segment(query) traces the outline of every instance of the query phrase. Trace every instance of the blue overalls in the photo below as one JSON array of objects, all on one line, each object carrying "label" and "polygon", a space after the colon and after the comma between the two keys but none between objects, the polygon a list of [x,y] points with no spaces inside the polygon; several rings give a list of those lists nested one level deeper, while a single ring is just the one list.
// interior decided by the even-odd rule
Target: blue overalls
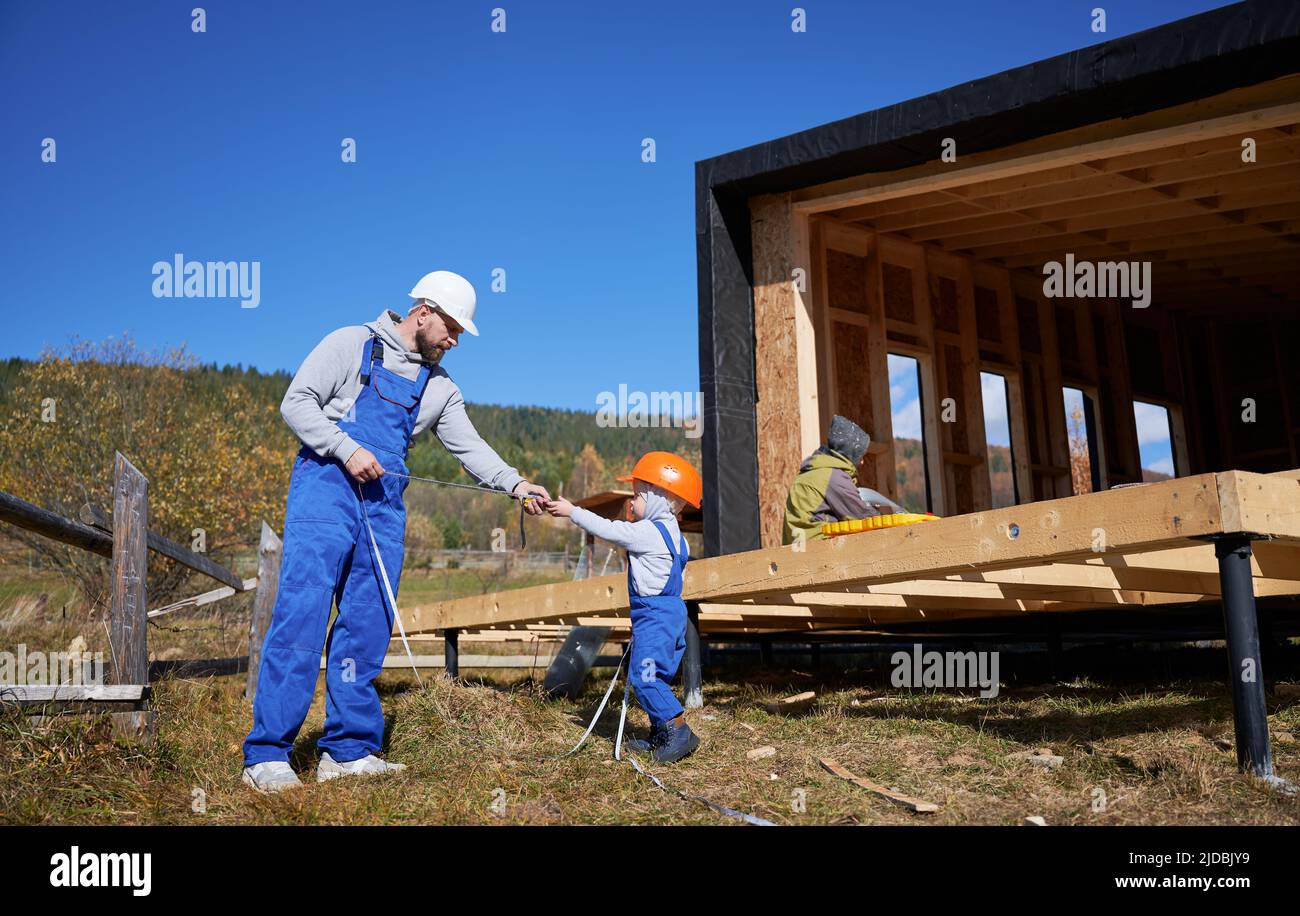
[{"label": "blue overalls", "polygon": [[[380,751],[385,723],[374,681],[382,669],[395,621],[386,601],[355,481],[337,458],[323,458],[304,445],[293,466],[286,509],[282,565],[271,625],[265,637],[251,730],[242,747],[246,766],[268,761],[288,761],[293,742],[311,706],[323,648],[327,648],[325,723],[318,747],[339,762],[352,761]],[[389,474],[361,485],[365,507],[395,595],[401,574],[405,527],[404,491],[408,481],[391,473],[408,474],[405,459],[430,371],[424,364],[413,381],[383,368],[383,343],[372,335],[363,349],[361,371],[362,388],[348,417],[338,421],[338,426],[371,452]],[[326,639],[331,607],[337,601],[338,613]]]},{"label": "blue overalls", "polygon": [[638,701],[649,717],[652,727],[657,727],[681,714],[683,707],[671,690],[670,683],[677,672],[684,654],[687,619],[687,609],[681,597],[683,573],[688,557],[684,537],[676,551],[663,523],[654,522],[672,558],[672,566],[666,583],[660,595],[643,596],[637,593],[629,561],[628,572],[628,587],[632,633],[630,679]]}]

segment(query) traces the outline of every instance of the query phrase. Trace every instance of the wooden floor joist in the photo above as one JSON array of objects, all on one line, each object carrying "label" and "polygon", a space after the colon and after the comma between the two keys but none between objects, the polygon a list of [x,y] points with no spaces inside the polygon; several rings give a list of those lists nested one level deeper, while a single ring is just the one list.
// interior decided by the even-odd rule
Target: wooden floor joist
[{"label": "wooden floor joist", "polygon": [[[1096,609],[1150,608],[1218,599],[1220,587],[1212,537],[1243,532],[1259,537],[1251,568],[1257,596],[1300,595],[1300,479],[1295,472],[1267,475],[1231,471],[1015,506],[809,543],[801,552],[785,546],[693,561],[686,569],[684,598],[700,602],[700,628],[705,633],[804,632],[922,621],[963,620]],[[628,626],[625,577],[610,576],[457,599],[403,612],[408,632],[429,633],[451,627],[470,632],[553,633],[565,625]]]}]

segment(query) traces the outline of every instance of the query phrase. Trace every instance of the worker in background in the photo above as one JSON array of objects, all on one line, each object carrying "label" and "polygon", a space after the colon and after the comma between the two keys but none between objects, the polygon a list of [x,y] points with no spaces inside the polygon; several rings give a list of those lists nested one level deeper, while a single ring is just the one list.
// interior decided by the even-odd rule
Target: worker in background
[{"label": "worker in background", "polygon": [[880,510],[866,501],[857,485],[857,469],[870,444],[870,437],[866,431],[843,416],[834,415],[827,442],[803,462],[788,494],[783,531],[783,543],[792,544],[800,531],[804,540],[822,539],[822,525],[831,522],[865,518],[882,514]]},{"label": "worker in background", "polygon": [[645,454],[636,464],[630,476],[617,478],[633,483],[634,497],[629,507],[633,522],[611,521],[560,498],[548,503],[546,508],[553,516],[566,517],[587,533],[626,549],[628,556],[628,587],[632,633],[629,675],[637,699],[651,721],[649,740],[628,740],[628,748],[640,753],[650,752],[655,762],[674,763],[695,751],[700,742],[685,721],[683,707],[669,686],[682,660],[686,644],[687,610],[682,597],[683,570],[688,559],[688,546],[680,530],[678,517],[687,502],[698,509],[702,496],[702,478],[689,462],[671,453],[658,451]]},{"label": "worker in background", "polygon": [[[523,500],[530,493],[549,500],[546,489],[526,481],[480,437],[467,415],[461,390],[439,364],[465,330],[475,336],[476,293],[468,280],[452,272],[435,271],[422,277],[409,294],[414,301],[405,316],[386,310],[370,324],[342,328],[327,335],[302,362],[282,402],[281,414],[302,444],[292,470],[285,516],[283,558],[271,623],[264,642],[251,730],[244,743],[244,782],[261,792],[274,792],[302,785],[287,760],[312,702],[323,650],[327,649],[325,718],[316,780],[394,772],[405,767],[378,758],[385,727],[376,681],[397,619],[385,598],[384,578],[396,596],[402,566],[405,524],[406,457],[411,441],[427,428],[483,484],[518,496],[532,515],[543,512],[536,500]],[[338,614],[330,628],[331,610],[337,599]]]}]

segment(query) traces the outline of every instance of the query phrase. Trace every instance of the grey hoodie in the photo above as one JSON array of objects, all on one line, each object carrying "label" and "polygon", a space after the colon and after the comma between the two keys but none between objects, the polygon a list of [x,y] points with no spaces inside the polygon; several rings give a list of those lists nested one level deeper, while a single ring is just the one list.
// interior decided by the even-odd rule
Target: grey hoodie
[{"label": "grey hoodie", "polygon": [[[413,381],[418,375],[422,360],[418,354],[408,350],[395,329],[402,317],[387,309],[374,322],[338,329],[325,337],[308,355],[293,378],[280,407],[284,420],[301,441],[323,458],[333,457],[345,463],[360,445],[336,425],[347,414],[361,391],[360,377],[362,350],[372,331],[384,342],[384,368]],[[441,442],[475,478],[499,489],[513,490],[524,478],[511,467],[479,436],[466,412],[461,391],[441,366],[432,368],[411,439],[431,427]]]},{"label": "grey hoodie", "polygon": [[662,537],[653,522],[658,521],[663,524],[673,542],[675,551],[680,547],[681,537],[677,519],[666,499],[658,494],[648,492],[644,495],[646,506],[646,517],[635,522],[611,521],[580,507],[575,507],[571,516],[573,523],[594,536],[626,549],[629,556],[629,567],[637,593],[644,596],[660,594],[667,583],[671,570],[672,560]]}]

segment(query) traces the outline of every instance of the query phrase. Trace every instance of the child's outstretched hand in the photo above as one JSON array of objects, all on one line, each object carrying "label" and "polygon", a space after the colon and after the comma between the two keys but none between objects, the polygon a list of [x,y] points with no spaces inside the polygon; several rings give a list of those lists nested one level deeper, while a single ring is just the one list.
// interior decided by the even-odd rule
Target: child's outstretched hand
[{"label": "child's outstretched hand", "polygon": [[558,517],[569,517],[573,511],[574,507],[570,501],[562,497],[548,501],[545,505],[546,510],[551,516]]}]

